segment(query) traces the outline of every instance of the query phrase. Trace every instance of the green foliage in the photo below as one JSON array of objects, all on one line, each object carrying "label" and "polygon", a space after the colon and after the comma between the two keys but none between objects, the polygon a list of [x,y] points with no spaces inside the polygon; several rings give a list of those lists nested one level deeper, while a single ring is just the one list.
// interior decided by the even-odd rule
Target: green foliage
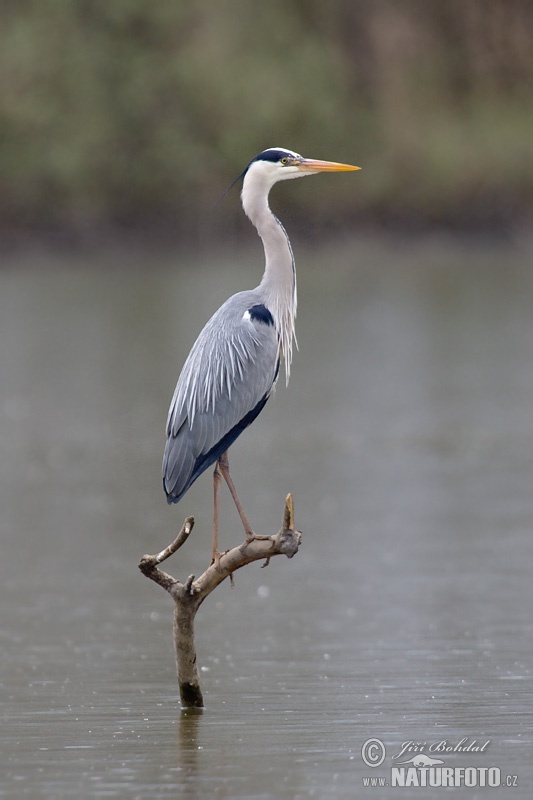
[{"label": "green foliage", "polygon": [[[531,81],[533,66],[533,7],[527,0],[372,0],[270,0],[269,4],[244,0],[153,0],[3,0],[0,6],[0,222],[3,227],[83,226],[167,222],[184,232],[250,158],[266,146],[281,144],[313,156],[350,161],[364,167],[355,182],[340,181],[327,195],[320,217],[326,223],[360,216],[417,217],[426,221],[475,222],[530,214],[533,204]],[[296,212],[305,212],[312,194],[301,190],[290,197]]]}]

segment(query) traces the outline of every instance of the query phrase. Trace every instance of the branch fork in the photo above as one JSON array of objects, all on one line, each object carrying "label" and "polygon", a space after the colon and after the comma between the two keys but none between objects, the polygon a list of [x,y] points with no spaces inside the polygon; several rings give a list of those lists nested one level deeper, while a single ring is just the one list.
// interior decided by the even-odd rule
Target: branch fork
[{"label": "branch fork", "polygon": [[248,564],[260,560],[265,560],[264,568],[273,556],[282,555],[292,558],[298,551],[301,541],[301,532],[294,530],[294,507],[292,495],[288,494],[286,498],[281,529],[271,536],[256,536],[221,554],[217,563],[213,562],[198,578],[191,574],[183,583],[159,568],[160,564],[174,554],[187,540],[194,527],[194,520],[192,516],[186,518],[178,535],[172,543],[158,554],[142,556],[138,567],[144,575],[157,583],[169,593],[174,601],[174,641],[181,702],[183,707],[203,707],[204,703],[199,680],[194,635],[194,620],[199,606],[212,591],[229,576],[233,582],[233,573]]}]

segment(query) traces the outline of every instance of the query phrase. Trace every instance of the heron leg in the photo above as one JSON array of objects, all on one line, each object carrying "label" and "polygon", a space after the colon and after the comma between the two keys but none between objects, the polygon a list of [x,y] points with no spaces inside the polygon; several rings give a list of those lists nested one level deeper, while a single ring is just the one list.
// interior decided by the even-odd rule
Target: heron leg
[{"label": "heron leg", "polygon": [[220,563],[220,557],[218,531],[218,509],[219,511],[218,500],[219,488],[221,480],[221,472],[219,468],[219,464],[217,461],[213,474],[214,500],[213,536],[212,558],[212,562],[218,567]]},{"label": "heron leg", "polygon": [[240,502],[232,479],[229,470],[229,463],[227,455],[227,451],[218,459],[217,466],[228,487],[242,522],[245,532],[247,541],[251,541],[256,538],[256,537]]}]

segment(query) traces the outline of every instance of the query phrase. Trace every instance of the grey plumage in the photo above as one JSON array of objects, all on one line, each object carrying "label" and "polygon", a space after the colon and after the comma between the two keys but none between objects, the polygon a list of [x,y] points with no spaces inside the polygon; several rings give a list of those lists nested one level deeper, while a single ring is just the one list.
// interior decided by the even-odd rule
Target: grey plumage
[{"label": "grey plumage", "polygon": [[[174,393],[167,420],[167,439],[163,463],[163,481],[169,502],[178,502],[194,480],[224,452],[259,413],[274,387],[279,367],[279,338],[274,326],[250,314],[251,307],[263,306],[261,292],[257,289],[239,293],[229,298],[218,310],[204,327],[187,358]],[[249,418],[256,408],[258,413]]]}]

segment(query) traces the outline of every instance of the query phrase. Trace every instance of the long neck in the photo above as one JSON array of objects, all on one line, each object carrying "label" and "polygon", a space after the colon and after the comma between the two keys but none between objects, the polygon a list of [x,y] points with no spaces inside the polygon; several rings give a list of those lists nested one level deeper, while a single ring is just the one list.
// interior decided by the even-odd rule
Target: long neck
[{"label": "long neck", "polygon": [[262,240],[265,254],[265,270],[258,289],[264,299],[265,304],[272,314],[280,339],[281,350],[284,358],[286,378],[288,382],[292,357],[292,349],[295,331],[295,321],[297,301],[296,288],[296,277],[293,254],[289,239],[282,225],[270,210],[268,203],[268,186],[263,180],[246,175],[241,196],[244,210],[256,228]]}]

